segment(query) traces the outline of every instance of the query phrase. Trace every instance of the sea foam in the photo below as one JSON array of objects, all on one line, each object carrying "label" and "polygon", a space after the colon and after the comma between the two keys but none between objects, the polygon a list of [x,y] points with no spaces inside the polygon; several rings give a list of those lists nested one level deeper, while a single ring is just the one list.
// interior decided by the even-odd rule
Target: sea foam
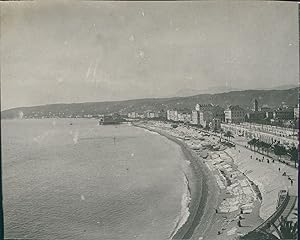
[{"label": "sea foam", "polygon": [[180,214],[177,218],[176,221],[175,228],[170,236],[170,239],[172,239],[178,231],[186,222],[187,221],[190,214],[189,207],[191,199],[191,195],[190,191],[189,182],[187,177],[184,173],[184,177],[185,191],[182,196],[181,203],[181,209]]}]

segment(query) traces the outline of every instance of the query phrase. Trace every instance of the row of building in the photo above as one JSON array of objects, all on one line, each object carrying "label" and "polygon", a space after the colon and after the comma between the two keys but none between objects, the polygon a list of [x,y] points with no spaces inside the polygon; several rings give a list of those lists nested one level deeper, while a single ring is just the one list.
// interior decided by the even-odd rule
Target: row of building
[{"label": "row of building", "polygon": [[154,119],[165,119],[169,121],[185,123],[193,125],[199,125],[203,127],[218,128],[220,127],[220,123],[235,124],[240,124],[245,122],[256,123],[263,123],[270,124],[278,122],[278,121],[285,122],[293,121],[299,119],[299,106],[294,108],[295,107],[282,106],[276,109],[272,109],[266,106],[259,107],[258,102],[255,98],[251,111],[248,111],[237,105],[230,105],[225,109],[217,105],[211,104],[197,104],[193,110],[185,109],[181,110],[175,109],[170,109],[166,111],[146,111],[142,113],[132,112],[128,113],[127,118]]},{"label": "row of building", "polygon": [[194,109],[190,113],[186,111],[172,110],[167,110],[167,120],[177,122],[181,122],[188,123],[194,125],[201,125],[203,128],[208,126],[214,128],[215,126],[219,126],[219,122],[231,124],[240,124],[246,122],[258,123],[263,122],[272,124],[279,121],[289,123],[287,122],[292,121],[299,119],[299,106],[294,108],[288,107],[283,107],[275,109],[270,108],[265,106],[258,108],[258,102],[255,98],[253,105],[253,109],[247,112],[246,110],[237,105],[231,105],[225,109],[217,105],[209,104],[203,104],[205,105],[197,104]]},{"label": "row of building", "polygon": [[134,112],[134,111],[127,114],[127,117],[133,119],[146,119],[144,118],[149,119],[155,119],[164,118],[165,114],[165,112],[161,111],[155,112],[157,111],[153,111],[147,110],[149,111],[146,111],[142,113]]}]

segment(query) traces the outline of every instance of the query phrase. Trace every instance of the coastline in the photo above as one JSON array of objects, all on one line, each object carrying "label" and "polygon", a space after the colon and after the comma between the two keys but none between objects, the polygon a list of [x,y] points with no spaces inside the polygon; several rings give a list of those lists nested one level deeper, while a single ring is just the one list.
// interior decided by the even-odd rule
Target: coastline
[{"label": "coastline", "polygon": [[179,145],[186,160],[190,162],[190,168],[192,176],[186,176],[188,183],[188,187],[190,190],[191,199],[188,205],[189,216],[180,228],[176,232],[176,227],[170,235],[171,239],[188,239],[192,238],[196,229],[203,235],[210,229],[212,220],[215,216],[215,208],[217,207],[219,198],[219,190],[213,179],[213,175],[212,175],[207,167],[200,157],[195,154],[187,145],[187,144],[172,136],[164,132],[157,129],[153,129],[134,123],[133,126],[145,129],[152,132],[155,132],[164,137],[165,137]]}]

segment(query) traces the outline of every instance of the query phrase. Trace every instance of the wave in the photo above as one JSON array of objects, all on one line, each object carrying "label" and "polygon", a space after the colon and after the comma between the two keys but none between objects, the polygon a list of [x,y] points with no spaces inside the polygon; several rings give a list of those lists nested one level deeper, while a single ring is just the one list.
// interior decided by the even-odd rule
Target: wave
[{"label": "wave", "polygon": [[173,231],[170,235],[170,239],[172,239],[178,231],[186,222],[187,221],[190,214],[189,207],[191,200],[191,193],[188,179],[185,173],[184,176],[185,191],[182,196],[181,203],[181,208],[180,215],[177,217],[175,227]]}]

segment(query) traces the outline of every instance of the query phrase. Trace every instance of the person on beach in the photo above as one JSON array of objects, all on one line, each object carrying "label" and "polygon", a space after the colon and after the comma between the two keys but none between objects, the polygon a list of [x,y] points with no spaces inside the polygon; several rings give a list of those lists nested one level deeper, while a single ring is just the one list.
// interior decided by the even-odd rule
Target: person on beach
[{"label": "person on beach", "polygon": [[[280,172],[280,170],[282,169],[278,168],[279,172]],[[274,160],[273,159],[273,161],[274,161]]]},{"label": "person on beach", "polygon": [[293,186],[293,180],[291,178],[290,183],[291,181],[291,186]]}]

